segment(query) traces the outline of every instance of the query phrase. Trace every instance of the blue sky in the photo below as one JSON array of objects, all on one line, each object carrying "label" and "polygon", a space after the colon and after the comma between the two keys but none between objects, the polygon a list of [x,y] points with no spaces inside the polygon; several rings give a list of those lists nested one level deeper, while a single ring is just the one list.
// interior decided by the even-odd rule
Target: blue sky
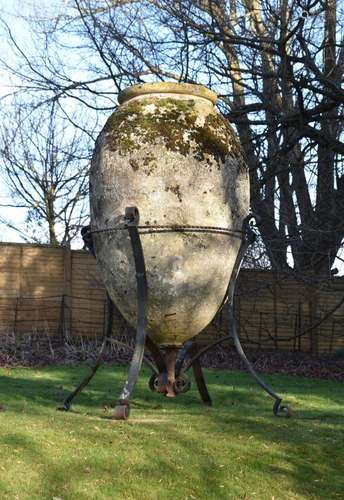
[{"label": "blue sky", "polygon": [[[31,36],[27,30],[25,22],[19,17],[23,15],[26,16],[34,15],[38,11],[40,16],[45,16],[54,17],[64,10],[70,0],[0,0],[0,7],[1,13],[11,27],[16,37],[20,43],[29,49],[32,45]],[[6,211],[6,215],[9,216],[14,223],[19,225],[23,223],[26,211],[23,209],[11,209],[1,208],[2,212]],[[22,241],[19,234],[1,224],[0,237],[1,241]],[[11,88],[11,81],[7,74],[0,74],[0,97],[6,95]],[[10,199],[5,187],[2,182],[0,185],[0,204],[4,204]],[[1,39],[3,35],[0,30],[0,41],[2,48],[2,57],[6,57],[10,62],[13,57],[10,52],[6,52],[6,41]],[[344,264],[338,260],[334,266],[340,269],[340,273],[344,275]]]},{"label": "blue sky", "polygon": [[[56,16],[60,10],[64,9],[67,1],[35,0],[28,1],[18,0],[0,0],[0,5],[1,17],[6,21],[19,44],[29,50],[33,47],[31,35],[27,29],[26,23],[21,16],[32,16],[38,11],[40,16]],[[0,214],[16,226],[23,228],[25,227],[25,217],[28,210],[21,208],[8,208],[0,206]],[[16,80],[10,77],[5,71],[0,74],[0,99],[13,91]],[[0,224],[0,241],[8,241],[21,242],[23,241],[19,233],[3,224]],[[8,63],[15,62],[14,57],[7,45],[6,40],[6,34],[0,29],[0,41],[2,49],[1,58],[5,58]],[[3,181],[0,184],[0,205],[4,205],[11,202],[11,197]],[[80,241],[75,244],[80,248]]]}]

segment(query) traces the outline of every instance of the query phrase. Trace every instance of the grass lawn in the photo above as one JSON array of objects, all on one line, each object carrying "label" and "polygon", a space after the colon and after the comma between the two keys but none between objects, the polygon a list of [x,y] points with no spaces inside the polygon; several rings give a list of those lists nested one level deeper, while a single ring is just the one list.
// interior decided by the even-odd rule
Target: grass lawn
[{"label": "grass lawn", "polygon": [[290,420],[272,416],[272,403],[248,375],[236,372],[205,371],[214,404],[212,408],[201,406],[194,383],[191,391],[172,400],[150,392],[147,385],[149,371],[142,372],[131,406],[131,420],[124,422],[111,420],[110,404],[116,399],[126,375],[125,367],[103,367],[89,386],[79,397],[70,413],[56,412],[55,407],[86,372],[87,366],[73,367],[50,367],[42,369],[0,369],[0,403],[6,406],[0,415],[0,499],[140,499],[271,499],[344,499],[344,384],[286,376],[263,376],[266,380],[292,404],[295,414]]}]

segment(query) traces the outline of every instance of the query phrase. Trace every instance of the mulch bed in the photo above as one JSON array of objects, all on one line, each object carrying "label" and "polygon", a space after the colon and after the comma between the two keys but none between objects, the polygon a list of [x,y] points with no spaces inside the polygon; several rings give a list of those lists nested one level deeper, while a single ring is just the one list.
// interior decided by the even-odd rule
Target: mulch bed
[{"label": "mulch bed", "polygon": [[[260,351],[247,349],[245,352],[252,365],[257,372],[272,374],[281,374],[303,376],[313,378],[337,381],[344,381],[344,353],[341,353],[336,356],[321,356],[317,357],[307,354],[298,352],[276,351]],[[209,368],[239,370],[246,371],[244,364],[234,349],[225,349],[220,347],[215,349],[210,353],[203,356],[202,365]]]},{"label": "mulch bed", "polygon": [[[0,366],[8,368],[21,366],[30,367],[39,367],[57,364],[75,364],[81,362],[87,362],[91,363],[96,359],[101,343],[100,339],[84,339],[80,338],[67,341],[58,336],[50,337],[40,334],[35,335],[31,334],[18,337],[10,336],[0,344]],[[339,381],[344,381],[344,352],[337,353],[337,355],[315,357],[305,353],[281,351],[267,351],[247,349],[246,353],[254,368],[261,373],[296,375],[320,379]],[[202,366],[209,368],[247,371],[244,365],[234,348],[218,346],[201,357]],[[125,347],[114,344],[106,350],[104,361],[108,363],[127,363],[131,358],[132,351]]]}]

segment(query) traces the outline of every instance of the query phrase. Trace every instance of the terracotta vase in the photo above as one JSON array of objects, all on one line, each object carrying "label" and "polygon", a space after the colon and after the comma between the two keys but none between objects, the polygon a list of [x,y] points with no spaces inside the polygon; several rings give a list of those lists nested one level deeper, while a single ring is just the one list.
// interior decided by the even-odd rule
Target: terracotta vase
[{"label": "terracotta vase", "polygon": [[[97,140],[90,173],[91,230],[110,228],[122,223],[126,206],[135,206],[140,210],[140,225],[184,225],[221,227],[233,230],[241,230],[242,222],[249,209],[249,184],[248,173],[237,137],[229,123],[215,110],[216,94],[202,86],[168,83],[136,85],[125,90],[119,96],[120,107],[111,115]],[[147,334],[161,346],[179,346],[202,331],[214,317],[223,299],[240,244],[240,239],[226,234],[168,232],[141,235],[147,272],[148,287]],[[94,235],[96,257],[106,288],[117,307],[130,324],[135,326],[137,309],[135,267],[129,238],[126,231],[98,233]]]}]

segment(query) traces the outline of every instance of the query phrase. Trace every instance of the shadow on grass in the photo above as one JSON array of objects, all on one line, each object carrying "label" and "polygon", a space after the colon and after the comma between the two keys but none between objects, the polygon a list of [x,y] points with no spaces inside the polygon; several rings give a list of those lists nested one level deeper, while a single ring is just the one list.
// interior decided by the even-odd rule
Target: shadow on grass
[{"label": "shadow on grass", "polygon": [[[331,415],[331,422],[310,422],[305,411],[301,417],[286,421],[277,421],[271,417],[259,418],[250,417],[229,419],[219,416],[216,420],[218,425],[233,425],[237,431],[247,436],[253,436],[254,441],[259,443],[254,451],[248,452],[247,464],[258,473],[266,475],[278,482],[281,475],[289,478],[294,484],[299,494],[306,498],[343,498],[344,480],[342,472],[344,468],[344,442],[343,417],[335,421]],[[320,495],[319,493],[319,482],[323,483]]]},{"label": "shadow on grass", "polygon": [[[83,365],[75,367],[51,367],[34,371],[35,376],[28,376],[29,369],[10,370],[4,375],[0,375],[0,393],[3,401],[17,402],[21,400],[48,407],[62,402],[65,398],[79,383],[90,370],[88,366]],[[344,393],[343,385],[339,383],[313,380],[297,377],[263,375],[264,380],[283,398],[283,402],[288,403],[288,396],[292,405],[296,403],[294,418],[303,419],[312,419],[344,418],[344,415],[325,412],[314,408],[314,402],[307,410],[307,398],[320,398],[321,406],[325,401],[339,406],[343,405]],[[243,415],[246,409],[257,407],[257,416],[261,410],[262,404],[272,411],[273,400],[261,389],[257,385],[250,375],[237,372],[222,372],[206,370],[206,376],[210,393],[214,401],[214,405],[223,408],[229,409],[234,405],[243,404]],[[91,382],[74,401],[78,406],[87,407],[110,405],[115,402],[123,386],[127,372],[127,366],[112,366],[106,365],[101,367]],[[166,398],[151,392],[148,387],[149,370],[143,369],[132,401],[133,406],[142,407],[166,403]],[[186,394],[181,394],[171,402],[178,409],[188,411],[188,407],[199,403],[199,411],[203,412],[203,408],[193,383],[193,390]],[[302,409],[298,406],[302,400]],[[138,401],[137,393],[141,402]],[[193,407],[193,411],[198,409]]]},{"label": "shadow on grass", "polygon": [[[100,478],[96,482],[107,483],[106,488],[109,493],[104,496],[98,486],[99,498],[123,498],[124,493],[129,498],[140,498],[142,494],[142,484],[139,479],[145,478],[145,483],[149,482],[148,490],[153,494],[143,498],[180,498],[182,481],[176,481],[168,484],[167,477],[187,477],[188,465],[183,472],[174,462],[170,455],[156,452],[162,446],[159,441],[152,440],[151,446],[141,449],[141,463],[135,466],[135,485],[123,472],[127,466],[127,457],[124,452],[121,460],[111,457],[101,459],[94,457],[91,462],[86,462],[79,458],[69,458],[66,462],[58,463],[49,459],[46,453],[43,453],[42,448],[22,434],[14,433],[9,435],[0,437],[1,446],[5,445],[21,449],[21,459],[26,458],[34,467],[44,464],[46,472],[40,476],[38,485],[39,491],[44,491],[44,499],[48,493],[64,498],[67,493],[67,498],[83,498],[77,488],[78,483],[89,479],[86,465],[91,468],[93,478]],[[202,447],[199,441],[191,437],[181,436],[174,431],[167,431],[165,435],[166,440],[173,442],[175,447],[179,448],[181,454],[187,457],[191,450],[197,457],[197,477],[199,482],[198,487],[209,494],[208,498],[224,498],[218,476],[209,474],[209,471],[218,469],[216,458],[212,456],[206,448]],[[157,489],[160,490],[160,495],[156,494]],[[7,485],[2,484],[3,491]],[[86,494],[84,498],[92,498]]]},{"label": "shadow on grass", "polygon": [[[242,410],[239,417],[237,411],[231,415],[221,412],[216,415],[216,424],[221,427],[231,425],[238,431],[260,443],[255,453],[249,452],[248,462],[251,469],[256,469],[257,474],[267,475],[278,483],[281,475],[287,477],[294,483],[298,493],[307,498],[343,498],[344,486],[344,408],[344,393],[342,384],[284,376],[264,376],[264,380],[275,387],[284,382],[287,392],[285,399],[288,403],[288,396],[295,411],[292,419],[275,418],[265,410],[269,401],[258,389],[254,397],[247,397],[250,391],[251,382],[245,378],[243,382],[249,392],[240,394],[241,406]],[[234,387],[244,387],[236,382]],[[271,451],[278,446],[281,451]],[[251,405],[252,401],[256,409],[255,413]],[[223,394],[222,388],[217,395]],[[264,452],[266,446],[268,453]]]},{"label": "shadow on grass", "polygon": [[[215,425],[209,427],[214,439],[222,439],[223,448],[227,448],[233,462],[233,475],[248,469],[264,482],[268,476],[277,493],[282,476],[294,484],[294,491],[304,498],[342,498],[343,484],[340,461],[340,455],[331,453],[331,446],[324,447],[315,440],[305,439],[304,430],[292,428],[293,439],[288,431],[283,432],[261,418],[258,422],[248,418],[234,418],[226,420],[219,416],[213,414]],[[116,498],[116,493],[121,494],[126,491],[139,495],[141,482],[137,479],[137,484],[128,483],[128,476],[122,474],[132,458],[125,448],[130,448],[132,442],[131,433],[136,426],[127,427],[121,423],[119,428],[122,435],[122,445],[115,451],[121,456],[120,460],[111,455],[111,449],[106,456],[98,457],[95,448],[93,457],[86,462],[80,457],[72,456],[61,462],[51,460],[42,447],[19,432],[0,437],[1,447],[5,445],[21,449],[21,459],[25,458],[36,467],[44,463],[46,473],[40,476],[40,490],[64,498],[67,492],[69,498],[83,498],[78,491],[78,483],[89,479],[86,465],[92,469],[92,477],[103,479],[112,496],[99,496],[103,498]],[[191,475],[192,462],[188,464],[190,453],[197,457],[197,488],[209,494],[205,498],[244,498],[245,484],[233,488],[231,497],[226,496],[221,486],[222,479],[219,473],[219,462],[217,456],[208,448],[207,441],[199,437],[179,432],[177,427],[165,426],[163,434],[165,441],[172,444],[186,460],[183,470],[177,466],[170,454],[165,454],[161,444],[161,433],[150,436],[150,445],[140,448],[140,463],[136,464],[133,474],[136,478],[145,478],[153,488],[158,487],[162,479],[166,485],[166,475],[173,478]],[[162,484],[161,498],[171,498],[174,492],[180,499],[181,481],[175,480],[175,484],[168,484],[169,496],[163,494],[164,489]],[[242,448],[232,447],[230,429],[243,434],[244,441]],[[91,428],[80,430],[80,439],[85,440],[95,436]],[[147,423],[140,428],[150,433],[152,427]],[[98,445],[105,448],[104,438],[101,434]],[[256,444],[254,449],[249,441],[253,435]],[[280,491],[278,498],[285,498]],[[268,452],[264,445],[269,447]]]},{"label": "shadow on grass", "polygon": [[[186,464],[183,473],[161,446],[161,437],[183,456],[190,457],[190,453],[197,458],[199,487],[210,494],[209,498],[226,498],[220,484],[218,457],[209,450],[209,435],[233,455],[233,475],[238,470],[253,470],[256,476],[277,485],[283,475],[292,482],[298,494],[308,498],[339,498],[344,489],[342,473],[344,449],[343,415],[339,412],[341,388],[340,384],[309,381],[292,377],[265,377],[278,390],[279,383],[284,382],[298,408],[294,418],[286,420],[273,417],[271,410],[272,403],[254,383],[248,375],[207,371],[210,392],[214,398],[214,406],[210,411],[202,406],[195,389],[172,401],[150,392],[147,386],[149,371],[144,371],[133,398],[132,409],[149,413],[138,423],[115,423],[112,432],[125,436],[138,435],[139,430],[151,445],[140,448],[140,462],[135,465],[135,476],[150,479],[162,493],[165,485],[160,485],[162,472],[178,478],[193,465]],[[82,378],[88,371],[88,367],[76,368],[62,367],[36,371],[29,377],[30,370],[8,372],[0,378],[1,397],[10,410],[16,411],[23,402],[30,402],[25,407],[25,413],[36,415],[47,409],[54,409]],[[38,441],[34,441],[18,431],[0,437],[1,445],[20,448],[29,462],[45,465],[46,473],[39,478],[44,489],[57,496],[63,491],[74,492],[77,482],[88,479],[84,461],[71,455],[66,462],[61,463],[50,458]],[[80,440],[94,440],[94,430],[86,424],[90,420],[83,413],[113,401],[120,391],[126,375],[126,367],[112,368],[105,366],[76,401],[75,413],[82,413],[87,428],[78,429]],[[111,486],[113,494],[125,491],[127,478],[120,473],[127,464],[127,444],[123,436],[119,446],[119,458],[114,457],[110,448],[104,457],[90,457],[93,477],[105,478]],[[169,417],[168,426],[163,424],[163,433],[152,434],[151,415],[155,411],[159,414],[158,423]],[[180,495],[181,477],[168,487],[170,493]],[[193,432],[188,433],[177,424],[184,425],[189,414]],[[312,394],[320,407],[306,408]],[[141,492],[139,483],[130,485],[131,491]],[[242,488],[233,491],[233,499],[243,492]],[[107,449],[101,434],[99,444]],[[243,436],[239,448],[237,435]],[[336,411],[328,412],[327,405]]]}]

